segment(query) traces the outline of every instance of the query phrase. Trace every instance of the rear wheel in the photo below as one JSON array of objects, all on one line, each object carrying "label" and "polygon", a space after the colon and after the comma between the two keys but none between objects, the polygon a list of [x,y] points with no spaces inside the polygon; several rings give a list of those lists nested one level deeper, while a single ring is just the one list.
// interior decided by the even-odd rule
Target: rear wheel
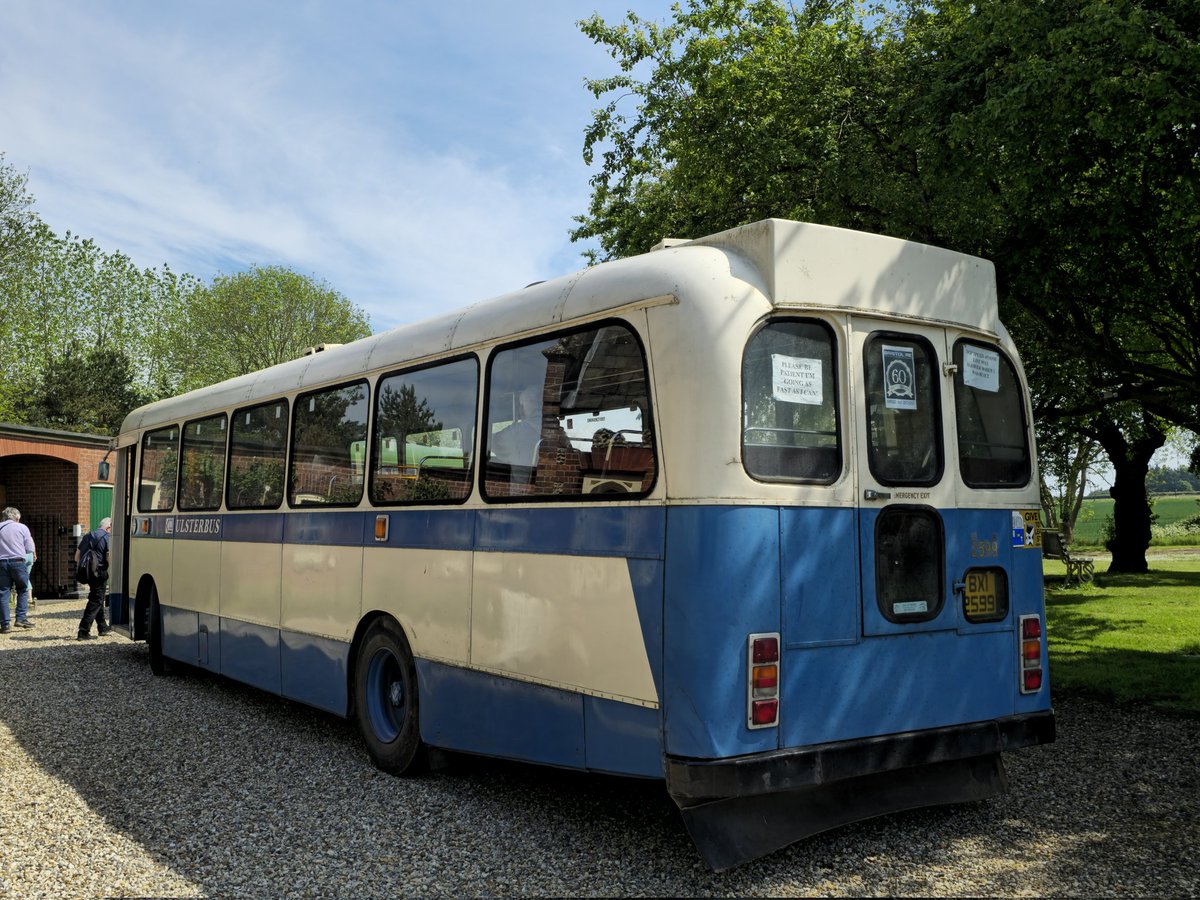
[{"label": "rear wheel", "polygon": [[368,628],[357,657],[354,682],[356,723],[371,758],[379,768],[397,775],[419,771],[425,767],[426,755],[419,733],[418,698],[416,669],[407,640],[402,630],[394,620],[381,617]]}]

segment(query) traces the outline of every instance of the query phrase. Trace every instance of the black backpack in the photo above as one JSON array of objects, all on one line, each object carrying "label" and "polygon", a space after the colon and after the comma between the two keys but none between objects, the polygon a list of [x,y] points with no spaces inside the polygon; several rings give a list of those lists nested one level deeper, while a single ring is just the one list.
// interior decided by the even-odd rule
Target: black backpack
[{"label": "black backpack", "polygon": [[[77,582],[90,584],[103,580],[103,554],[93,547],[90,540],[87,540],[88,546],[86,550],[82,550],[76,573]],[[84,545],[81,541],[81,550]],[[90,534],[86,537],[90,539]]]}]

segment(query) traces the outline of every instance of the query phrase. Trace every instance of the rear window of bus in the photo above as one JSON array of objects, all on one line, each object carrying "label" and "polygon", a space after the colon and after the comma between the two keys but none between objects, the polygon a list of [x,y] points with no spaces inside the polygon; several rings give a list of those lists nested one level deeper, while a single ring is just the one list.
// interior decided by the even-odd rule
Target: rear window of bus
[{"label": "rear window of bus", "polygon": [[955,379],[954,388],[960,471],[964,484],[975,488],[1026,486],[1031,476],[1031,465],[1022,388],[1013,363],[994,346],[960,339],[954,346]]},{"label": "rear window of bus", "polygon": [[759,480],[833,483],[841,474],[842,462],[837,395],[836,351],[834,334],[827,324],[816,320],[790,319],[769,321],[748,342],[742,365],[743,411],[742,444],[743,463],[748,473]]}]

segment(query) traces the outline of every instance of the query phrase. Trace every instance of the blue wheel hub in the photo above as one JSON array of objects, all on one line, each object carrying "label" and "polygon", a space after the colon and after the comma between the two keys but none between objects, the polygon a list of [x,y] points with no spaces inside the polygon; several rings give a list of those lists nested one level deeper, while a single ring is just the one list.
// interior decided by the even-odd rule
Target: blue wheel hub
[{"label": "blue wheel hub", "polygon": [[390,743],[398,737],[403,727],[405,718],[405,688],[399,660],[389,650],[378,650],[372,658],[368,670],[366,698],[368,715],[373,732],[383,743]]}]

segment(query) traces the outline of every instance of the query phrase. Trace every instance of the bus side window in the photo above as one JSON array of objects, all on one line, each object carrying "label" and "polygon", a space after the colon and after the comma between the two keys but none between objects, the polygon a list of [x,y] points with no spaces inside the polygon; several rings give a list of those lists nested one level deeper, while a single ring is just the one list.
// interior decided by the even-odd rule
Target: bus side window
[{"label": "bus side window", "polygon": [[471,357],[423,369],[384,376],[377,385],[375,403],[375,435],[372,448],[370,499],[376,505],[462,502],[470,495],[473,469],[472,444],[477,403],[479,366],[475,357]]},{"label": "bus side window", "polygon": [[226,503],[227,509],[274,509],[279,507],[283,500],[284,468],[288,423],[288,402],[280,399],[251,407],[240,409],[233,413],[230,430],[229,469]]},{"label": "bus side window", "polygon": [[490,362],[483,491],[487,500],[592,498],[610,500],[644,495],[652,489],[657,474],[644,353],[635,333],[622,323],[610,323],[497,350]]},{"label": "bus side window", "polygon": [[368,393],[365,381],[300,395],[297,399],[293,416],[292,449],[289,473],[288,503],[293,506],[353,506],[362,499],[363,477],[355,472],[353,447],[355,443],[365,441],[367,436]]},{"label": "bus side window", "polygon": [[221,414],[204,419],[187,423],[183,428],[179,504],[180,510],[214,510],[220,507],[225,471],[226,416]]},{"label": "bus side window", "polygon": [[179,426],[169,427],[145,433],[142,444],[142,460],[138,494],[138,511],[143,512],[169,511],[174,507],[179,458]]}]

